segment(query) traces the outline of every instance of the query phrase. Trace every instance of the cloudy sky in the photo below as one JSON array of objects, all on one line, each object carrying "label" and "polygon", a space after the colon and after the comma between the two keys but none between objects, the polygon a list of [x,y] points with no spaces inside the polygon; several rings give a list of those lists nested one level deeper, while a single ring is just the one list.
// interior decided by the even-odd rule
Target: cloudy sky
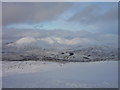
[{"label": "cloudy sky", "polygon": [[60,29],[65,30],[69,30],[73,31],[84,30],[91,32],[109,33],[116,34],[117,34],[117,28],[118,22],[117,24],[118,14],[118,3],[116,2],[100,2],[91,2],[87,3],[79,2],[73,3],[75,2],[36,2],[38,3],[32,2],[26,2],[28,3],[22,2],[15,3],[5,2],[3,4],[3,28],[7,28],[8,29],[12,28],[17,29],[35,29],[56,30]]}]

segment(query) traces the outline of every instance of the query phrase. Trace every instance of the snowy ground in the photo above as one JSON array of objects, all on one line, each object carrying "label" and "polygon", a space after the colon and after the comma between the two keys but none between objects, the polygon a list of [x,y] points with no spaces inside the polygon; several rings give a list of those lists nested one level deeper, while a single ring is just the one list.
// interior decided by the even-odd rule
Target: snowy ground
[{"label": "snowy ground", "polygon": [[[0,89],[2,89],[2,61],[0,61]],[[1,58],[0,57],[0,59],[1,59]]]},{"label": "snowy ground", "polygon": [[2,65],[3,71],[3,78],[2,85],[3,83],[3,88],[97,88],[108,88],[106,87],[113,88],[117,88],[118,86],[118,62],[116,61],[110,61],[92,62],[83,62],[85,63],[77,62],[72,62],[64,64],[55,62],[35,61],[11,61],[13,62],[7,61],[3,61],[3,67]]}]

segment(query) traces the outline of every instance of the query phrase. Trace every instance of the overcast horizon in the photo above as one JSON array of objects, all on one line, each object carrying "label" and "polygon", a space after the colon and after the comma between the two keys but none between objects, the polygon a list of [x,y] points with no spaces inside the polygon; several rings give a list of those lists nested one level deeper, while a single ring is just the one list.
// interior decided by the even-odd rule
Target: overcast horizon
[{"label": "overcast horizon", "polygon": [[[102,43],[106,44],[114,44],[116,47],[118,43],[118,3],[116,2],[3,2],[2,7],[2,12],[3,18],[2,16],[3,22],[3,43],[6,39],[6,41],[15,41],[17,40],[25,37],[40,38],[39,40],[37,38],[37,43],[40,39],[41,39],[48,43],[50,43],[50,41],[55,43],[56,42],[60,44],[70,45],[77,44],[87,44],[89,45],[90,43],[94,44],[98,44]],[[73,33],[70,31],[74,31]]]},{"label": "overcast horizon", "polygon": [[17,3],[8,2],[4,2],[3,5],[3,28],[7,28],[8,29],[12,28],[17,29],[39,29],[52,30],[56,29],[71,30],[85,30],[91,32],[100,32],[116,34],[119,32],[117,32],[118,20],[117,22],[118,16],[118,3],[116,2],[100,2],[102,3],[94,2],[89,2],[84,3],[80,2],[75,3],[73,2],[60,2],[62,3],[54,2],[36,2],[38,3],[32,2],[26,2],[28,3],[22,2]]}]

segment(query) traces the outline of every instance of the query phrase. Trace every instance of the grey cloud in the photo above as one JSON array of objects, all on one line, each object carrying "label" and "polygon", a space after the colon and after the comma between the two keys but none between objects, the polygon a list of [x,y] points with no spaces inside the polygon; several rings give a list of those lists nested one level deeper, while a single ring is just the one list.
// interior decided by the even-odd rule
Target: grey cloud
[{"label": "grey cloud", "polygon": [[71,6],[71,3],[67,3],[63,2],[64,3],[60,2],[62,3],[54,2],[25,2],[27,3],[23,2],[17,2],[19,3],[15,2],[11,3],[12,2],[4,2],[3,5],[2,9],[3,13],[2,11],[3,17],[3,25],[5,25],[13,23],[28,22],[38,22],[42,21],[49,20],[56,18],[56,17],[67,9]]},{"label": "grey cloud", "polygon": [[111,8],[109,11],[102,15],[101,19],[109,21],[113,20],[111,21],[116,20],[118,19],[118,8]]},{"label": "grey cloud", "polygon": [[2,21],[2,3],[0,1],[0,27],[1,29]]},{"label": "grey cloud", "polygon": [[99,6],[95,5],[90,5],[86,7],[81,11],[72,16],[69,20],[70,21],[76,21],[80,23],[81,24],[85,25],[89,25],[102,22],[102,23],[105,22],[114,21],[118,19],[117,16],[118,18],[118,11],[117,10],[119,9],[115,8],[110,8],[108,11],[104,12],[101,10]]},{"label": "grey cloud", "polygon": [[68,21],[74,21],[83,22],[81,23],[85,24],[83,23],[88,24],[90,21],[91,23],[91,19],[95,18],[93,19],[97,19],[93,12],[97,10],[98,6],[96,5],[89,5],[82,10],[71,17]]},{"label": "grey cloud", "polygon": [[[79,24],[79,25],[83,26],[89,31],[93,31],[103,33],[110,33],[117,34],[118,32],[118,9],[117,5],[116,7],[110,7],[109,8],[109,4],[107,4],[108,6],[107,6],[103,8],[102,8],[99,6],[92,6],[90,5],[85,8],[81,11],[80,11],[71,17],[68,21],[70,22],[70,21],[74,22],[78,22]],[[105,10],[102,9],[106,8],[105,9]],[[92,9],[89,8],[91,7]]]},{"label": "grey cloud", "polygon": [[94,9],[98,7],[95,5],[88,5],[88,6],[84,8],[84,9],[72,16],[69,20],[70,21],[81,21],[83,22],[87,19],[88,22],[88,17],[92,18],[90,17],[92,17],[92,12],[96,10]]}]

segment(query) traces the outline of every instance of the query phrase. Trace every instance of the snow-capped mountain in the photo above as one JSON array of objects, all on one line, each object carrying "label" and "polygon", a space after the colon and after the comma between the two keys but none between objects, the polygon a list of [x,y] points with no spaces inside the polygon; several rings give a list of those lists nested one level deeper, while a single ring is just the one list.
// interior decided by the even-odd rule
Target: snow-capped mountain
[{"label": "snow-capped mountain", "polygon": [[17,46],[26,45],[36,42],[36,39],[31,37],[24,37],[12,43],[7,44],[7,46]]},{"label": "snow-capped mountain", "polygon": [[24,48],[29,47],[40,48],[44,48],[49,49],[47,48],[51,49],[49,48],[53,49],[57,49],[61,50],[62,49],[66,49],[76,46],[80,44],[82,45],[83,42],[84,44],[89,42],[89,40],[87,39],[81,38],[81,39],[77,37],[76,38],[66,39],[68,38],[58,37],[52,36],[50,37],[41,38],[29,37],[24,37],[17,40],[14,42],[8,43],[7,42],[5,46],[11,48],[11,47]]},{"label": "snow-capped mountain", "polygon": [[[117,37],[113,35],[100,35],[87,32],[79,31],[74,32],[70,31],[61,31],[57,30],[53,31],[42,30],[38,31],[38,30],[33,31],[33,30],[28,32],[26,29],[26,32],[20,33],[20,35],[16,34],[18,35],[9,36],[12,38],[3,37],[3,45],[2,49],[3,56],[3,60],[51,60],[74,61],[89,61],[112,60],[117,60],[118,53],[117,50]],[[7,40],[7,39],[11,39],[12,40]],[[14,37],[14,41],[13,39]]]},{"label": "snow-capped mountain", "polygon": [[16,46],[29,44],[36,43],[36,42],[41,43],[40,41],[47,42],[45,43],[51,44],[55,44],[68,45],[74,45],[83,43],[87,42],[85,43],[89,42],[89,40],[84,38],[81,39],[77,37],[72,39],[63,38],[59,37],[50,37],[40,38],[28,37],[25,37],[21,38],[18,40],[12,43],[6,45],[9,46]]},{"label": "snow-capped mountain", "polygon": [[[109,45],[110,46],[91,46],[87,47],[79,46],[75,46],[74,48],[70,48],[70,46],[67,50],[67,48],[62,48],[61,50],[59,49],[54,49],[48,48],[50,49],[45,48],[35,47],[35,45],[33,46],[28,46],[33,44],[30,43],[36,43],[41,40],[45,40],[45,43],[47,39],[48,41],[48,39],[44,38],[46,39],[37,39],[30,38],[30,39],[29,42],[25,42],[25,40],[29,39],[28,37],[25,38],[23,38],[13,43],[7,45],[10,45],[8,46],[12,45],[12,47],[7,47],[7,51],[8,50],[10,51],[8,52],[4,52],[3,55],[3,60],[22,60],[20,61],[25,60],[47,60],[64,61],[81,62],[97,61],[112,60],[118,60],[118,55],[117,48],[113,47]],[[15,49],[15,47],[13,45],[15,45],[19,46],[20,43],[20,45],[24,45],[26,44],[27,46],[28,47],[24,46],[23,50],[21,47],[17,47],[16,50]],[[48,42],[49,46],[51,43],[49,43],[49,41]],[[50,41],[51,39],[49,37]],[[11,50],[8,49],[10,49],[11,48]],[[18,52],[17,50],[18,48]],[[15,50],[15,52],[13,51]]]}]

